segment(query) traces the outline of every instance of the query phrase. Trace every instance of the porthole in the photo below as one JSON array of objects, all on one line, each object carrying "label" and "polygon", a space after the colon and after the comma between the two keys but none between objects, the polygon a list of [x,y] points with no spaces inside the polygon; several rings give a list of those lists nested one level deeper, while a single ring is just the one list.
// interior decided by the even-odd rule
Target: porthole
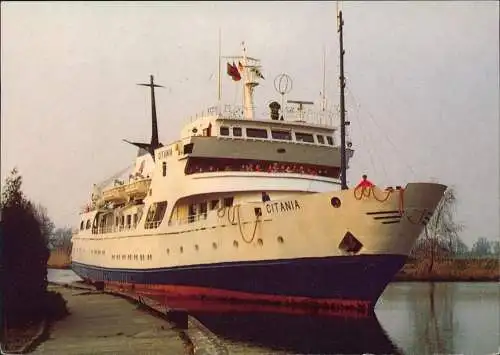
[{"label": "porthole", "polygon": [[214,242],[212,245],[213,247],[213,249],[217,249],[217,243]]},{"label": "porthole", "polygon": [[335,208],[339,208],[341,206],[341,202],[339,198],[337,197],[332,197],[331,200],[331,205]]},{"label": "porthole", "polygon": [[180,253],[183,253],[183,247],[181,245],[180,249]]},{"label": "porthole", "polygon": [[167,255],[169,255],[170,251],[167,247],[166,251]]},{"label": "porthole", "polygon": [[280,235],[277,239],[278,243],[282,244],[284,241],[283,237],[281,236]]},{"label": "porthole", "polygon": [[197,245],[195,245],[195,250],[198,251],[199,250],[199,246]]},{"label": "porthole", "polygon": [[233,246],[237,248],[239,244],[238,245],[238,241],[234,240],[233,242]]},{"label": "porthole", "polygon": [[263,240],[259,238],[257,241],[258,245],[261,246],[263,245]]}]

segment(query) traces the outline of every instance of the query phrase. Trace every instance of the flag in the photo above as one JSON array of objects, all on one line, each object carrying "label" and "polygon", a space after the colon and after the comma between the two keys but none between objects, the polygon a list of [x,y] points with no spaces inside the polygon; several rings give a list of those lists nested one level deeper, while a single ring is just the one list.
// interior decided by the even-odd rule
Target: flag
[{"label": "flag", "polygon": [[241,80],[241,76],[234,62],[232,63],[234,64],[227,63],[227,73],[234,81],[238,81]]}]

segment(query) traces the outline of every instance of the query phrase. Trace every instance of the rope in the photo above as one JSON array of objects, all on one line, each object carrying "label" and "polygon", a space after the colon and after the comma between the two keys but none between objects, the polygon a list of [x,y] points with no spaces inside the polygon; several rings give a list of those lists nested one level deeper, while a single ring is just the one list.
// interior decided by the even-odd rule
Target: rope
[{"label": "rope", "polygon": [[[226,211],[225,207],[219,207],[221,208],[217,209],[217,214],[218,218],[223,218],[225,214],[225,209]],[[222,215],[221,216],[220,211],[222,211]]]},{"label": "rope", "polygon": [[227,212],[228,221],[231,225],[235,225],[235,211],[236,207],[240,205],[234,205],[232,209],[233,213],[232,214],[232,222],[231,219],[230,214],[231,206],[228,207],[228,214]]},{"label": "rope", "polygon": [[[386,132],[387,130],[383,129],[377,122],[374,118],[370,111],[365,107],[364,107],[368,115],[368,117],[372,122],[372,123],[376,125],[380,132],[381,132],[385,135],[386,141],[390,143],[392,146],[395,152],[399,155],[400,151],[392,141],[389,136]],[[416,176],[415,172],[411,165],[407,164],[407,159],[401,155],[400,154],[400,158],[403,157],[402,161],[404,165],[408,168],[414,177]],[[352,92],[353,91],[348,88],[347,87],[348,92],[355,102],[355,103],[358,107],[362,107],[361,106],[357,101]],[[383,164],[382,165],[384,168]]]},{"label": "rope", "polygon": [[257,224],[259,219],[259,215],[256,215],[256,218],[254,224],[254,228],[252,236],[250,240],[246,240],[241,226],[240,213],[240,205],[235,206],[237,207],[238,224],[241,238],[245,243],[249,244],[254,240],[256,232]]},{"label": "rope", "polygon": [[[393,191],[391,190],[387,191],[386,197],[380,198],[376,196],[374,186],[367,187],[365,186],[359,186],[354,189],[354,196],[357,200],[361,200],[364,196],[365,197],[369,198],[372,194],[377,201],[382,203],[383,202],[387,201],[391,195]],[[356,194],[357,190],[361,187],[361,196],[360,194],[358,198],[358,195]]]}]

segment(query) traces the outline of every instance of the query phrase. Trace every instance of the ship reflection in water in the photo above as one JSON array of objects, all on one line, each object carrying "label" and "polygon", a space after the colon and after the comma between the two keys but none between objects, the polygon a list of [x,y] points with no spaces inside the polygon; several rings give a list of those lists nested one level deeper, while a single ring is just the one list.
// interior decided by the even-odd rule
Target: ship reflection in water
[{"label": "ship reflection in water", "polygon": [[203,301],[174,300],[170,299],[168,303],[169,307],[186,309],[193,316],[220,338],[231,353],[249,353],[254,349],[255,353],[266,354],[272,353],[325,354],[356,354],[360,353],[381,354],[397,354],[402,353],[393,343],[382,327],[375,315],[359,317],[352,315],[346,316],[330,313],[326,310],[316,311],[280,306],[266,306],[243,304],[229,304],[221,302]]}]

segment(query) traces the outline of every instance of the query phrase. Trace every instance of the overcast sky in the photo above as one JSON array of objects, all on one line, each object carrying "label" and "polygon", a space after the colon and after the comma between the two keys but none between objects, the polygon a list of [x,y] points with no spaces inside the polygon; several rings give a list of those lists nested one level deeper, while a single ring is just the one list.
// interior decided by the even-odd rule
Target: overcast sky
[{"label": "overcast sky", "polygon": [[[178,137],[182,126],[194,115],[217,101],[218,29],[222,29],[222,55],[240,55],[240,42],[245,41],[249,55],[260,58],[265,79],[256,92],[256,105],[264,105],[272,99],[279,99],[272,82],[279,73],[287,73],[294,79],[290,99],[319,100],[322,87],[324,47],[326,51],[326,93],[330,103],[338,103],[338,44],[335,2],[280,2],[63,3],[29,3],[1,2],[1,182],[13,167],[17,166],[24,179],[24,190],[30,198],[45,205],[57,226],[71,225],[77,221],[79,209],[89,197],[91,186],[132,163],[137,149],[123,142],[122,138],[148,141],[150,137],[150,110],[148,90],[135,84],[147,81],[150,73],[166,88],[157,90],[160,138],[165,144]],[[379,185],[403,185],[407,182],[435,180],[454,187],[458,195],[457,220],[466,225],[462,237],[469,245],[479,236],[499,238],[499,2],[409,2],[344,2],[342,6],[345,20],[345,67],[347,79],[347,107],[354,153],[348,180],[355,184],[364,171]],[[239,103],[237,84],[230,81],[224,71],[223,95],[226,102]]]}]

